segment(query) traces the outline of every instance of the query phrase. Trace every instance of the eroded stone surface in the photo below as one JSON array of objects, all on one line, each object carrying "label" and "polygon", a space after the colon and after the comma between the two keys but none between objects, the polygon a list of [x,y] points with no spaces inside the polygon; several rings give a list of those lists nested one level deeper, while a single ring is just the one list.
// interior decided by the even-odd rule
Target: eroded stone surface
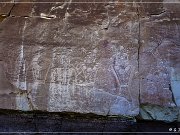
[{"label": "eroded stone surface", "polygon": [[174,107],[164,107],[156,105],[142,105],[140,111],[140,115],[142,119],[147,120],[156,120],[160,121],[173,122],[178,120],[178,116],[179,112],[178,108]]},{"label": "eroded stone surface", "polygon": [[[58,11],[54,13],[55,15],[64,14],[64,18],[59,17],[51,19],[47,18],[46,13],[37,14],[38,18],[24,18],[20,17],[8,18],[1,24],[2,31],[1,34],[2,44],[6,44],[3,49],[4,51],[4,59],[7,77],[10,82],[18,89],[26,93],[24,97],[19,95],[16,101],[17,109],[23,110],[36,109],[41,109],[53,112],[69,111],[85,113],[89,112],[104,115],[108,114],[115,115],[138,115],[138,79],[134,77],[137,72],[138,34],[138,17],[136,14],[136,8],[133,9],[132,4],[95,4],[79,3],[81,4],[68,3],[69,7],[63,7],[64,11]],[[34,8],[35,13],[38,13],[38,8],[43,9],[37,4]],[[55,9],[49,4],[46,9]],[[129,9],[128,15],[125,11]],[[19,105],[19,101],[24,103]],[[13,67],[9,65],[14,65]]]},{"label": "eroded stone surface", "polygon": [[[10,14],[11,10],[13,6],[14,5],[13,0],[1,0],[0,5],[0,15],[5,15],[5,16],[9,14]],[[3,3],[4,2],[6,3]]]},{"label": "eroded stone surface", "polygon": [[[0,48],[2,48],[0,54],[0,60],[3,60],[3,65],[4,69],[2,71],[6,78],[8,83],[12,84],[15,103],[15,109],[24,110],[46,110],[50,112],[54,112],[69,111],[85,113],[89,112],[104,115],[137,115],[139,111],[139,104],[152,104],[172,107],[179,106],[179,88],[180,52],[179,43],[179,13],[178,3],[166,3],[168,0],[162,0],[155,4],[151,3],[142,3],[138,1],[130,3],[121,1],[111,3],[107,2],[101,3],[77,3],[77,1],[67,1],[59,3],[16,3],[11,10],[11,15],[0,24],[1,33],[0,34]],[[6,108],[11,107],[9,102]],[[20,12],[23,8],[24,12]]]},{"label": "eroded stone surface", "polygon": [[[179,15],[175,13],[179,11],[175,5],[173,10],[172,8],[174,4],[168,4],[162,3],[164,4],[160,4],[158,9],[162,9],[155,14],[147,11],[146,15],[141,15],[145,17],[141,21],[141,38],[140,59],[139,63],[140,67],[140,75],[141,79],[140,84],[140,97],[141,103],[147,103],[160,105],[165,106],[174,106],[179,105],[178,101],[180,86],[178,89],[179,82],[176,83],[173,78],[176,78],[174,72],[179,73],[180,65],[179,67],[180,58],[179,52],[180,46],[179,36],[180,30],[179,31],[180,23],[178,19]],[[174,93],[174,97],[172,96],[172,92]],[[173,100],[175,96],[175,102]]]},{"label": "eroded stone surface", "polygon": [[12,110],[16,109],[16,95],[15,91],[16,91],[12,84],[7,80],[4,70],[3,65],[3,61],[0,61],[0,108],[8,109],[12,109]]}]

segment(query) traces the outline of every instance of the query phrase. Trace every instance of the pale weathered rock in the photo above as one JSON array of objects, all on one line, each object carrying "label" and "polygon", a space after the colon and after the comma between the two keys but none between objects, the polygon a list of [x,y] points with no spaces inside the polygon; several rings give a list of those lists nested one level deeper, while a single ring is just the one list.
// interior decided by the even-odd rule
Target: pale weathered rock
[{"label": "pale weathered rock", "polygon": [[140,112],[140,117],[145,120],[156,120],[169,122],[173,122],[178,120],[178,116],[179,112],[178,108],[174,107],[164,107],[156,105],[141,105]]},{"label": "pale weathered rock", "polygon": [[176,63],[174,68],[171,68],[171,86],[174,97],[175,102],[177,106],[180,106],[180,62]]}]

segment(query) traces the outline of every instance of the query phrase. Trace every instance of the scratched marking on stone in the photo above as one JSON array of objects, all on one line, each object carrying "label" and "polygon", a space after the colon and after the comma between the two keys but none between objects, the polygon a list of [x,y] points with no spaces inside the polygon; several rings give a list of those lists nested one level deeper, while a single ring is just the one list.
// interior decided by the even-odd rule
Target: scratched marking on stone
[{"label": "scratched marking on stone", "polygon": [[14,83],[16,87],[22,90],[27,90],[26,74],[26,65],[24,55],[24,33],[27,26],[26,22],[25,21],[24,27],[22,29],[22,42],[20,48],[20,52],[17,66],[18,70],[17,68],[18,71],[14,71],[17,72],[18,76],[17,80]]},{"label": "scratched marking on stone", "polygon": [[[72,111],[73,108],[76,108],[75,111],[80,111],[85,110],[91,112],[100,112],[109,113],[107,112],[116,113],[123,113],[119,106],[123,106],[128,108],[131,107],[132,98],[131,95],[131,91],[129,91],[129,85],[131,85],[131,81],[128,81],[133,78],[131,77],[134,70],[129,61],[128,54],[123,46],[117,46],[112,43],[105,42],[102,46],[100,45],[96,47],[80,47],[53,47],[51,51],[52,60],[50,60],[47,65],[43,59],[45,55],[44,51],[45,48],[40,46],[32,48],[38,53],[33,54],[29,65],[25,68],[27,70],[31,69],[29,74],[32,74],[32,81],[28,80],[27,88],[31,91],[31,98],[35,108],[37,107],[35,102],[37,98],[36,96],[39,90],[38,88],[44,84],[49,82],[48,107],[48,111]],[[92,104],[103,105],[99,110],[95,107],[91,107],[94,105]],[[106,104],[101,101],[105,100],[107,103]],[[112,106],[111,111],[107,110]],[[108,98],[108,102],[104,98]],[[107,97],[101,97],[103,95]],[[18,64],[15,66],[19,66]]]},{"label": "scratched marking on stone", "polygon": [[[102,114],[112,113],[119,114],[125,113],[121,108],[132,108],[132,98],[131,91],[129,91],[134,70],[129,60],[129,56],[126,50],[123,46],[120,46],[118,42],[112,42],[106,41],[103,43],[99,43],[98,45],[77,47],[76,46],[68,47],[53,47],[48,50],[50,54],[48,56],[49,62],[46,56],[46,47],[37,46],[39,47],[31,47],[37,53],[30,55],[29,63],[26,67],[28,74],[32,74],[32,80],[28,80],[28,88],[31,92],[31,97],[34,107],[38,107],[36,103],[37,95],[42,85],[49,85],[48,101],[47,110],[50,111],[67,111],[88,112],[92,112]],[[102,106],[98,109],[97,106]],[[19,67],[18,63],[16,66]],[[48,62],[45,62],[46,59]],[[132,112],[128,112],[129,114]]]},{"label": "scratched marking on stone", "polygon": [[[113,84],[111,81],[114,80],[109,80],[110,82],[104,80],[106,78],[99,78],[100,72],[104,70],[104,72],[109,72],[109,75],[113,76],[112,70],[112,66],[105,67],[103,58],[97,59],[100,52],[96,48],[94,49],[84,57],[77,57],[78,55],[73,56],[77,49],[75,48],[68,49],[64,47],[57,47],[53,48],[52,55],[53,55],[51,71],[51,78],[49,90],[49,106],[48,111],[60,111],[67,110],[76,106],[78,101],[80,106],[86,102],[88,102],[81,99],[84,95],[88,99],[92,95],[93,91],[100,91],[99,87],[97,83],[97,79],[102,86],[102,90],[104,91],[103,87],[106,87],[106,82]],[[121,91],[128,91],[128,84],[131,67],[129,66],[128,57],[124,51],[122,47],[120,47],[121,53],[119,50],[112,46],[111,49],[113,52],[107,61],[115,61],[112,59],[116,59],[114,68],[117,72],[117,78],[120,82],[119,89],[116,94],[120,96]],[[110,90],[109,84],[107,84],[107,92],[112,93],[113,86]],[[80,54],[86,53],[88,51],[84,48],[82,48]],[[130,102],[124,97],[123,102],[130,105]],[[130,98],[132,98],[130,92],[128,92]],[[117,107],[120,102],[117,101],[116,106]],[[101,59],[103,60],[101,63]],[[76,96],[78,99],[77,101]],[[101,101],[96,101],[99,102]],[[84,108],[79,108],[82,109]]]},{"label": "scratched marking on stone", "polygon": [[[51,76],[50,93],[50,108],[51,106],[53,107],[48,109],[53,110],[55,109],[53,108],[57,108],[58,110],[57,106],[60,108],[72,108],[75,101],[74,102],[71,98],[76,95],[78,95],[77,89],[85,91],[86,95],[88,94],[87,88],[86,88],[88,85],[92,87],[92,84],[93,86],[94,82],[89,82],[89,80],[94,80],[88,78],[92,76],[90,74],[86,73],[86,67],[84,63],[74,61],[74,63],[72,63],[70,62],[74,59],[70,57],[70,51],[65,48],[59,47],[60,48],[55,48],[53,52],[53,62],[52,66],[56,66],[55,67],[51,72]],[[56,50],[59,50],[59,52],[63,52],[62,54],[58,54],[58,51]],[[89,68],[88,70],[90,71],[91,69]],[[79,60],[79,58],[75,59],[78,60]],[[62,98],[57,98],[57,97],[61,97]],[[55,92],[56,94],[56,95],[54,94]],[[58,89],[57,87],[58,85]],[[68,106],[67,104],[68,102]]]}]

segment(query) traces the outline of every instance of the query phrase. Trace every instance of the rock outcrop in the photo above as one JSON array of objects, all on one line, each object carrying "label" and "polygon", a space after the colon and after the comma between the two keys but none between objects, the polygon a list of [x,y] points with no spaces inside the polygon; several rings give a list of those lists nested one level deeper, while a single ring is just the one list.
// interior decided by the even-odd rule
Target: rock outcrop
[{"label": "rock outcrop", "polygon": [[[93,113],[100,115],[118,115],[135,116],[139,114],[148,114],[142,111],[141,105],[145,104],[150,106],[143,110],[148,112],[152,105],[159,106],[163,108],[167,108],[171,107],[176,109],[173,119],[163,119],[156,117],[152,119],[173,121],[178,119],[178,108],[180,105],[180,33],[179,9],[180,1],[176,0],[171,3],[167,0],[157,0],[154,2],[133,0],[128,2],[121,0],[113,1],[101,0],[97,1],[87,0],[88,1],[72,0],[62,1],[54,0],[50,3],[36,0],[25,0],[27,1],[16,0],[14,2],[10,1],[1,3],[0,8],[1,19],[0,28],[0,75],[0,108],[29,111],[30,110],[41,110],[51,112],[61,112],[66,111],[70,112]],[[144,118],[152,118],[148,116],[140,115]]]}]

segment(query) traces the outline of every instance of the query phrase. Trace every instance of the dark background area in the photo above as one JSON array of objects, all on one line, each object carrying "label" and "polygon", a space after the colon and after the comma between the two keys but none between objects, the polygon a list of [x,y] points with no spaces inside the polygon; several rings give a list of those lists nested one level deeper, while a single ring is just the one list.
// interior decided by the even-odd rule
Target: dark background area
[{"label": "dark background area", "polygon": [[25,112],[5,110],[1,110],[0,113],[0,130],[1,134],[4,133],[10,133],[19,132],[16,134],[20,134],[24,133],[26,134],[32,132],[31,134],[47,134],[52,132],[57,133],[55,132],[62,133],[73,133],[73,132],[77,134],[82,133],[88,132],[99,134],[110,134],[114,133],[123,134],[128,132],[132,132],[134,134],[144,134],[148,132],[159,132],[157,133],[168,132],[171,134],[175,132],[173,131],[169,132],[169,128],[173,128],[172,129],[176,128],[177,129],[176,133],[178,133],[178,127],[180,127],[180,123],[168,123],[157,121],[145,121],[139,120],[135,121],[135,119],[131,118],[126,118],[121,116],[117,117],[109,116],[102,116],[91,114],[67,113],[68,112],[59,113],[37,112]]}]

